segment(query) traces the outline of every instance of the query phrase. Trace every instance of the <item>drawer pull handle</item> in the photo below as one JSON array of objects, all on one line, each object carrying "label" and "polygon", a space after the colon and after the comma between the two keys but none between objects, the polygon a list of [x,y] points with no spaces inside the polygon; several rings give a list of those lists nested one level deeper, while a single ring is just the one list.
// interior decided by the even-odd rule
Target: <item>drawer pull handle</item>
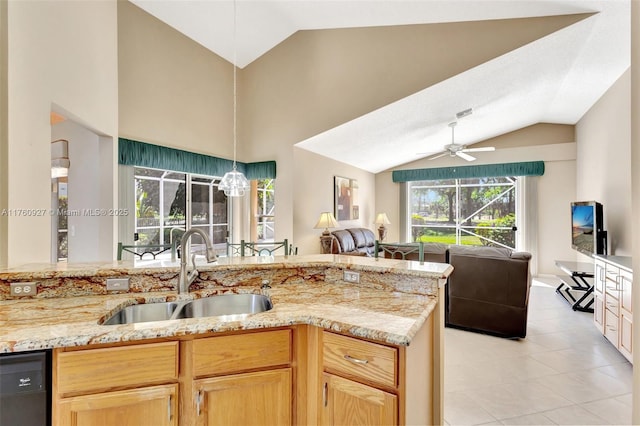
[{"label": "drawer pull handle", "polygon": [[365,359],[365,360],[352,357],[350,355],[346,354],[345,356],[344,354],[344,359],[351,362],[355,364],[364,365],[368,364],[368,360]]},{"label": "drawer pull handle", "polygon": [[200,416],[201,412],[202,393],[201,391],[198,391],[196,397],[197,412],[197,416]]},{"label": "drawer pull handle", "polygon": [[169,395],[168,400],[168,421],[170,422],[172,418],[172,397],[173,396]]},{"label": "drawer pull handle", "polygon": [[329,383],[325,382],[323,388],[323,406],[326,407],[327,407],[328,403],[328,384]]}]

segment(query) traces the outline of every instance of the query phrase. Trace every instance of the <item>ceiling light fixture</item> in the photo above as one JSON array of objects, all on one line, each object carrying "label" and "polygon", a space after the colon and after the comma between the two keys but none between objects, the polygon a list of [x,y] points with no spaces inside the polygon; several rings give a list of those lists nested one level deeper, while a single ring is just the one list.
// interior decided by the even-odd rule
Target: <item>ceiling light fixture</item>
[{"label": "ceiling light fixture", "polygon": [[236,62],[237,50],[236,33],[237,31],[236,4],[235,0],[233,2],[233,43],[234,47],[233,56],[233,141],[233,167],[232,171],[225,173],[218,186],[219,190],[222,190],[227,197],[239,197],[244,196],[250,185],[243,173],[237,170],[236,154],[237,152],[237,69]]}]

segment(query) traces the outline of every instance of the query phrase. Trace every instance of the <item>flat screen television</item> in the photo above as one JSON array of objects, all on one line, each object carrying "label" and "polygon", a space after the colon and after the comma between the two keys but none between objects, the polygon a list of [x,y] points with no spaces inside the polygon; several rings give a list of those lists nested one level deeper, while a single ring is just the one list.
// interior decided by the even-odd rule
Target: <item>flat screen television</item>
[{"label": "flat screen television", "polygon": [[571,240],[572,248],[586,255],[599,254],[605,254],[606,248],[606,233],[603,229],[603,205],[594,201],[585,201],[583,202],[571,202],[571,209],[572,233]]}]

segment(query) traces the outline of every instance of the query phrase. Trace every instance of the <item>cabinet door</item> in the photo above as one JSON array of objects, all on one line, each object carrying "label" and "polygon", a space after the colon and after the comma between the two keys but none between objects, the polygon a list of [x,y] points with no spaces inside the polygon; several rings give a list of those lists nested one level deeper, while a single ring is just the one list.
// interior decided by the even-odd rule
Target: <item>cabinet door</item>
[{"label": "cabinet door", "polygon": [[173,384],[129,390],[73,397],[61,399],[54,409],[56,421],[53,423],[59,426],[81,426],[104,425],[134,426],[147,425],[177,425],[177,400],[178,384]]},{"label": "cabinet door", "polygon": [[621,271],[619,281],[620,279],[621,299],[621,308],[626,310],[629,314],[633,312],[632,305],[632,285],[633,279],[632,274],[626,271]]},{"label": "cabinet door", "polygon": [[619,349],[622,354],[631,362],[633,362],[632,357],[632,344],[633,324],[631,315],[626,312],[622,310],[620,318],[620,334],[619,341],[620,345]]},{"label": "cabinet door", "polygon": [[594,318],[593,316],[595,326],[600,332],[604,334],[604,302],[603,295],[595,294],[594,297]]},{"label": "cabinet door", "polygon": [[264,371],[203,379],[195,381],[196,397],[196,416],[198,425],[244,426],[249,425],[290,425],[292,412],[292,380],[291,367],[276,370]]},{"label": "cabinet door", "polygon": [[396,425],[398,416],[397,401],[397,396],[378,389],[330,374],[324,373],[323,378],[323,406],[321,412],[321,425]]}]

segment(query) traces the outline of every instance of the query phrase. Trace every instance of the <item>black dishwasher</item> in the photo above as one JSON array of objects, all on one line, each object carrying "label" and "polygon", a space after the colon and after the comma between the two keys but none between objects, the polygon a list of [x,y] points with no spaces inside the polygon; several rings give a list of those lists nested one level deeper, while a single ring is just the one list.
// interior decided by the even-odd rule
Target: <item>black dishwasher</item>
[{"label": "black dishwasher", "polygon": [[37,352],[29,352],[6,354],[0,356],[0,426],[11,426],[15,425],[24,426],[46,426],[51,424],[51,351],[39,351]]}]

